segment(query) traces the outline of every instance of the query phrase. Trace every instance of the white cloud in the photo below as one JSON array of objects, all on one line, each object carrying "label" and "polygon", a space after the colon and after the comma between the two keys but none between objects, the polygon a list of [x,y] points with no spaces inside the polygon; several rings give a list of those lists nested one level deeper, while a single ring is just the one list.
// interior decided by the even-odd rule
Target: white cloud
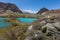
[{"label": "white cloud", "polygon": [[27,12],[36,14],[37,12],[38,11],[27,10],[23,10],[23,12]]}]

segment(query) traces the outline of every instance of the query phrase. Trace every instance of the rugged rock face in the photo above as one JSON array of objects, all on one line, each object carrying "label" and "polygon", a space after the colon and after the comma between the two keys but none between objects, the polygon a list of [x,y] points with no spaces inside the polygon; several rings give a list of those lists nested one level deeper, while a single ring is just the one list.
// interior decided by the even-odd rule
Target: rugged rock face
[{"label": "rugged rock face", "polygon": [[10,11],[17,12],[22,13],[22,12],[15,4],[7,3],[0,2],[0,12],[3,12],[7,10],[12,10]]},{"label": "rugged rock face", "polygon": [[36,22],[34,25],[30,26],[28,30],[29,34],[26,35],[28,35],[25,40],[60,40],[60,22],[58,18],[57,16],[57,18],[53,17],[52,19],[51,15],[49,19],[48,16],[45,18],[39,20],[41,21]]},{"label": "rugged rock face", "polygon": [[50,11],[46,8],[41,8],[38,12],[37,14],[42,14],[43,12]]}]

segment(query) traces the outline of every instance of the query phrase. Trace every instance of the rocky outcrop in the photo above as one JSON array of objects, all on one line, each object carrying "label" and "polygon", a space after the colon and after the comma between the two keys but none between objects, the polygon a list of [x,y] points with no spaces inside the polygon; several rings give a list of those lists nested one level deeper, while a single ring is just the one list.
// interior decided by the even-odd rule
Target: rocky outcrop
[{"label": "rocky outcrop", "polygon": [[22,12],[15,4],[7,3],[0,2],[0,12],[3,12],[7,10],[12,10],[10,11],[17,12],[22,13]]},{"label": "rocky outcrop", "polygon": [[60,9],[56,9],[58,10],[53,10],[47,11],[42,13],[42,15],[54,15],[52,14],[57,15],[59,16],[60,13]]},{"label": "rocky outcrop", "polygon": [[[47,18],[44,17],[42,20],[41,18],[39,22],[38,20],[35,24],[34,22],[34,25],[30,26],[28,29],[29,34],[26,35],[28,35],[25,40],[60,40],[60,21],[57,20],[60,20],[55,18],[55,16],[52,20],[52,18],[45,17]],[[57,18],[58,18],[58,17],[57,16]]]}]

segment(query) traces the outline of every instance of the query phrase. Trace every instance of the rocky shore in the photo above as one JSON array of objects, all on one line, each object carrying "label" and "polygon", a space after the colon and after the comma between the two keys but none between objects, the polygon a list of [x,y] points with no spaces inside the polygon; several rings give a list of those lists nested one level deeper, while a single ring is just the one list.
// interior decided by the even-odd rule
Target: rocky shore
[{"label": "rocky shore", "polygon": [[[60,40],[60,15],[59,17],[60,13],[51,13],[53,14],[44,15],[46,14],[42,15],[40,15],[42,16],[38,18],[38,20],[32,23],[28,24],[24,24],[17,22],[19,21],[15,22],[15,25],[12,25],[15,27],[9,28],[4,29],[8,31],[1,33],[0,40]],[[18,24],[20,25],[17,25]]]}]

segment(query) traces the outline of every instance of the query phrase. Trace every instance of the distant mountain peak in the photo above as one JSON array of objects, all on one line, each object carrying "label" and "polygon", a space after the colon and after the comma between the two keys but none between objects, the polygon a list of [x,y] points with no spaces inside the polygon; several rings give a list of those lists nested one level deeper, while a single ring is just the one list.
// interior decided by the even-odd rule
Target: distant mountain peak
[{"label": "distant mountain peak", "polygon": [[31,10],[23,10],[23,13],[28,14],[36,14],[36,12]]},{"label": "distant mountain peak", "polygon": [[37,14],[43,14],[41,13],[45,12],[50,10],[44,7],[40,9]]}]

